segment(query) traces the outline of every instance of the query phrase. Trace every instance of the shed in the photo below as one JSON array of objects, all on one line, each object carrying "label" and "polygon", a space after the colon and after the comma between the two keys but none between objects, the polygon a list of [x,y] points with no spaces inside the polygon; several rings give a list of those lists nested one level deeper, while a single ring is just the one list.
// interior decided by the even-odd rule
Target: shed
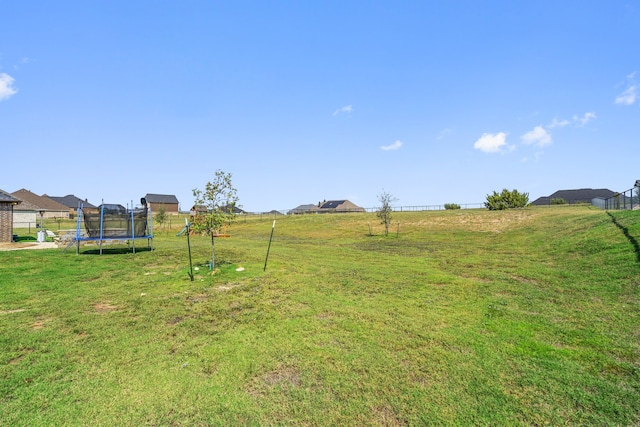
[{"label": "shed", "polygon": [[175,195],[163,194],[158,194],[148,193],[145,197],[147,202],[147,206],[154,212],[158,212],[158,209],[163,208],[167,214],[179,214],[179,204],[178,200]]}]

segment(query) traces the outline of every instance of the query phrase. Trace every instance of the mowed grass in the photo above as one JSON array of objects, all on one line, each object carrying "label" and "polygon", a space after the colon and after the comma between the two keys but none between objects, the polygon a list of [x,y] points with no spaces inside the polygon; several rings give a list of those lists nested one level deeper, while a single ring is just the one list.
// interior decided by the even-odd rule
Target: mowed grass
[{"label": "mowed grass", "polygon": [[86,247],[79,256],[59,250],[0,252],[0,425],[200,425],[640,425],[640,246],[640,211],[610,213],[587,207],[560,207],[491,212],[483,210],[396,213],[389,237],[384,237],[374,214],[314,215],[278,218],[266,271],[263,271],[272,219],[241,219],[228,228],[232,238],[216,240],[217,271],[211,272],[206,265],[210,249],[208,238],[192,237],[195,280],[189,281],[186,237],[156,227],[155,250],[129,253],[123,245],[108,248],[101,257]]}]

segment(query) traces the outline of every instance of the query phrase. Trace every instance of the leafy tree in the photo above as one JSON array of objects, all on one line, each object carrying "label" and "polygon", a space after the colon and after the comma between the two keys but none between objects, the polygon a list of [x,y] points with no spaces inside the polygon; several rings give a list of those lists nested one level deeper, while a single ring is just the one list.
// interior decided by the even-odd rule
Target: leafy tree
[{"label": "leafy tree", "polygon": [[521,193],[514,189],[515,190],[510,191],[504,188],[500,194],[494,191],[492,195],[487,195],[487,200],[484,206],[490,210],[500,210],[523,207],[527,206],[529,198],[528,193]]},{"label": "leafy tree", "polygon": [[210,236],[212,249],[211,254],[211,269],[215,269],[215,252],[214,239],[215,235],[220,233],[222,226],[232,221],[235,217],[234,208],[238,201],[237,192],[232,183],[231,174],[220,170],[216,170],[213,181],[207,183],[204,190],[194,189],[193,193],[195,200],[195,205],[200,205],[206,207],[207,212],[195,216],[192,225],[192,229],[196,232]]},{"label": "leafy tree", "polygon": [[376,216],[380,219],[380,223],[384,225],[385,229],[385,236],[389,235],[388,234],[389,228],[392,218],[392,214],[393,210],[391,204],[398,200],[390,194],[384,191],[378,197],[379,202],[380,200],[381,205],[376,212]]},{"label": "leafy tree", "polygon": [[166,209],[164,205],[159,205],[158,210],[155,215],[156,216],[156,220],[160,226],[161,227],[163,228],[163,225],[166,221],[168,217],[166,211]]}]

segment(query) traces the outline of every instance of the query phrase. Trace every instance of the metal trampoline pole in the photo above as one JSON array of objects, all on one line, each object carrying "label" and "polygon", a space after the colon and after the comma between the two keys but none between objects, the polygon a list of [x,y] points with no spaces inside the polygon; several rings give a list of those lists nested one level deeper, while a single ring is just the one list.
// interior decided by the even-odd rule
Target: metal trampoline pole
[{"label": "metal trampoline pole", "polygon": [[102,247],[103,241],[103,230],[104,210],[104,204],[101,205],[100,220],[100,241],[99,246],[100,250],[99,251],[101,256],[103,253]]},{"label": "metal trampoline pole", "polygon": [[131,201],[131,211],[130,209],[131,215],[131,228],[132,234],[131,232],[132,240],[133,252],[135,255],[135,227],[134,216],[133,201]]}]

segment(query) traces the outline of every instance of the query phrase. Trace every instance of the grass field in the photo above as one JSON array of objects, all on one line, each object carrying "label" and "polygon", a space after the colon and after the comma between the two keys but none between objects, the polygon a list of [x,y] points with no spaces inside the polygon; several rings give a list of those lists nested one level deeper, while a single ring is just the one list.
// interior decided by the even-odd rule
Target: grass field
[{"label": "grass field", "polygon": [[87,247],[81,252],[56,250],[0,252],[0,426],[223,425],[640,425],[640,211],[607,212],[587,207],[553,207],[503,211],[469,210],[396,213],[389,236],[384,237],[374,214],[283,216],[277,221],[267,269],[263,271],[272,219],[241,219],[228,228],[232,238],[216,240],[217,269],[212,273],[206,265],[210,249],[207,238],[192,237],[195,280],[189,281],[186,237],[176,237],[177,229],[155,231],[154,251],[127,252],[124,245],[110,246],[101,257]]}]

